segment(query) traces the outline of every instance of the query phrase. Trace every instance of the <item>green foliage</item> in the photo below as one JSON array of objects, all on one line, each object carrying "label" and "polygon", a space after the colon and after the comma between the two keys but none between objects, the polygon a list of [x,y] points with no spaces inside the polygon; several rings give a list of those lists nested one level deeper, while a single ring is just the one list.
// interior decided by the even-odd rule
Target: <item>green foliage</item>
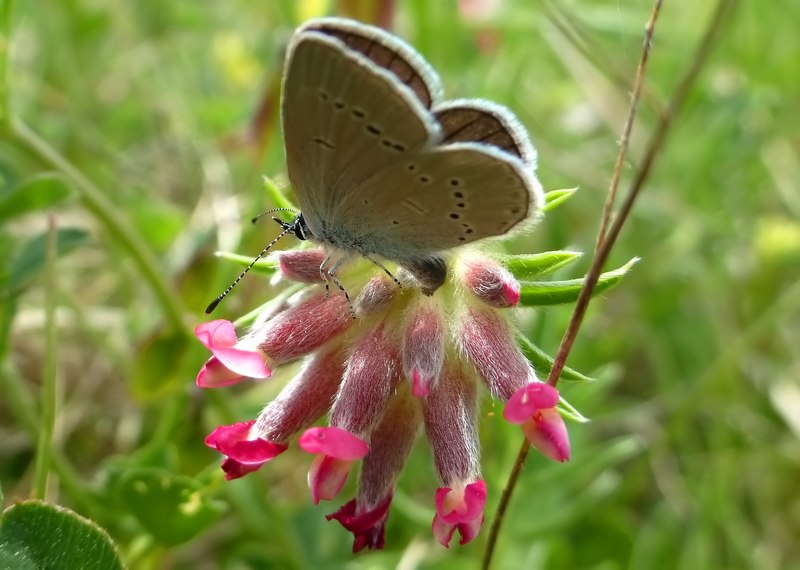
[{"label": "green foliage", "polygon": [[123,565],[116,550],[107,533],[90,521],[79,516],[70,510],[45,504],[38,501],[25,501],[8,508],[0,518],[0,567],[18,570],[54,570],[64,568],[79,568],[89,570],[107,570],[122,569]]},{"label": "green foliage", "polygon": [[[352,556],[350,535],[323,517],[341,504],[310,507],[305,479],[309,458],[293,449],[242,481],[222,481],[217,455],[202,444],[213,426],[253,417],[292,371],[228,391],[196,391],[193,378],[208,355],[190,335],[205,307],[280,229],[272,223],[249,224],[249,219],[270,208],[292,206],[278,189],[287,187],[276,104],[283,49],[294,25],[326,8],[324,2],[0,2],[0,430],[0,485],[9,504],[29,496],[40,416],[37,401],[46,356],[57,357],[60,405],[51,459],[59,502],[105,528],[131,568],[391,568],[416,562],[420,568],[477,568],[486,538],[444,551],[429,535],[435,477],[426,445],[420,440],[399,483],[383,553]],[[739,3],[667,140],[607,267],[641,256],[645,260],[616,288],[594,298],[563,375],[562,395],[591,422],[569,424],[574,458],[564,466],[529,457],[498,544],[494,568],[661,568],[798,569],[800,516],[796,504],[800,321],[800,155],[797,144],[800,35],[791,3]],[[547,193],[546,215],[534,230],[504,242],[506,266],[526,284],[522,346],[541,376],[549,370],[591,257],[651,3],[577,0],[569,3],[509,0],[487,18],[470,20],[456,2],[395,2],[395,30],[422,51],[442,76],[448,97],[484,97],[509,106],[530,130],[539,154],[539,176]],[[713,8],[712,1],[664,3],[621,187],[624,192]],[[0,538],[0,567],[46,567],[44,555],[105,552],[104,569],[121,566],[114,549],[95,525],[45,503],[22,503],[5,510]],[[490,521],[520,443],[519,429],[503,422],[501,404],[485,402],[481,432]],[[271,301],[281,292],[268,283],[275,263],[263,261],[217,311],[224,319]],[[44,285],[47,219],[52,214],[57,234],[56,280],[52,289]],[[56,298],[57,355],[45,355],[44,299]],[[32,525],[49,542],[28,542],[16,531]],[[74,549],[72,539],[86,531],[89,547]],[[625,265],[602,281],[612,286],[630,266]],[[276,247],[292,247],[287,235]]]}]

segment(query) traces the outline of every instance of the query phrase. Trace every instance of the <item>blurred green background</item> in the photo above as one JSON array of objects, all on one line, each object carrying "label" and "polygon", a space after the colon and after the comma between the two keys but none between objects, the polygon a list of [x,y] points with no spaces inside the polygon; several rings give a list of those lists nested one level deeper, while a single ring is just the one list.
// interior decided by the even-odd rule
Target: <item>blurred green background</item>
[{"label": "blurred green background", "polygon": [[[212,256],[217,249],[254,255],[277,233],[271,224],[249,225],[250,217],[270,207],[261,176],[285,180],[277,110],[282,51],[295,26],[310,16],[357,11],[366,19],[380,18],[420,50],[442,76],[447,96],[488,98],[509,106],[529,129],[540,154],[539,173],[546,190],[579,186],[579,193],[545,219],[534,233],[507,247],[516,252],[574,249],[591,252],[622,129],[651,2],[554,1],[244,2],[43,0],[2,2],[5,32],[0,153],[0,327],[0,477],[7,505],[32,494],[39,413],[38,395],[47,366],[57,363],[59,409],[54,440],[56,452],[48,500],[71,508],[107,529],[131,568],[477,568],[488,530],[468,546],[442,549],[430,533],[436,477],[421,438],[400,481],[382,552],[351,556],[351,535],[322,516],[341,504],[311,506],[305,481],[309,458],[295,447],[257,473],[235,482],[223,482],[217,456],[201,440],[215,425],[251,418],[288,377],[226,390],[198,391],[193,378],[207,354],[189,334],[205,308],[239,269]],[[594,301],[568,363],[599,379],[595,384],[564,386],[565,396],[593,421],[570,427],[574,459],[561,466],[532,453],[509,509],[494,568],[800,569],[800,134],[800,4],[795,0],[738,3],[671,133],[608,266],[643,257],[622,285]],[[707,25],[714,2],[680,0],[665,3],[657,28],[645,89],[623,178],[623,190],[642,159],[644,147]],[[485,399],[482,426],[489,523],[520,440],[519,431],[500,420],[501,405]],[[256,306],[278,291],[264,277],[250,276],[218,312],[230,318]],[[530,330],[541,347],[554,354],[569,317],[570,306],[537,311]],[[43,279],[43,238],[49,214],[61,232],[54,284]],[[175,510],[188,493],[204,513],[190,525]],[[47,345],[44,306],[48,295],[55,299],[55,343]],[[561,277],[579,277],[588,266],[588,257]],[[152,492],[144,501],[132,491],[144,485]],[[353,493],[353,476],[341,498]]]}]

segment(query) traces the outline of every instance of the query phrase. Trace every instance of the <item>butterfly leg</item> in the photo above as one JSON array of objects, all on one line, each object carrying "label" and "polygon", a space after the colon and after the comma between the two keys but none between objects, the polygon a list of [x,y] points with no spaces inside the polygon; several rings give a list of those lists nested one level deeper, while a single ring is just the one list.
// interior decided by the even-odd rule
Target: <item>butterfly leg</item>
[{"label": "butterfly leg", "polygon": [[319,267],[319,273],[321,281],[325,283],[325,300],[328,297],[330,288],[329,287],[329,281],[327,277],[327,273],[325,269],[326,264],[330,261],[331,255],[327,255],[322,262]]},{"label": "butterfly leg", "polygon": [[362,256],[384,271],[384,273],[392,279],[399,288],[403,288],[401,282],[379,261],[374,259],[367,254],[361,251]]},{"label": "butterfly leg", "polygon": [[349,294],[335,274],[335,273],[346,258],[341,257],[336,260],[326,272],[326,296],[327,294],[328,279],[333,282],[344,295],[349,307],[351,318],[356,319],[356,314]]}]

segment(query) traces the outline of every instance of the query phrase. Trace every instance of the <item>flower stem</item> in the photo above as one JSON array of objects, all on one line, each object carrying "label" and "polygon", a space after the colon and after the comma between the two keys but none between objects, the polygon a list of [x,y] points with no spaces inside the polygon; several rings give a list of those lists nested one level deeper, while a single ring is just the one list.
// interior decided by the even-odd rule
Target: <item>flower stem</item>
[{"label": "flower stem", "polygon": [[[605,232],[610,218],[610,207],[619,182],[619,175],[616,166],[609,192],[610,196],[604,209],[603,218],[592,264],[585,280],[571,319],[560,345],[547,382],[555,387],[562,371],[583,319],[594,288],[602,271],[603,266],[644,184],[672,126],[674,117],[679,113],[692,87],[709,56],[724,26],[726,20],[736,0],[719,0],[712,17],[686,71],[674,91],[668,105],[660,116],[657,126],[646,148],[644,159],[635,174],[617,217]],[[529,443],[524,439],[508,479],[490,529],[481,567],[487,570],[490,566],[503,519],[529,450]],[[627,149],[627,142],[635,115],[651,46],[656,20],[660,11],[662,0],[656,0],[645,30],[645,38],[628,115],[623,132],[617,164],[622,165]]]}]

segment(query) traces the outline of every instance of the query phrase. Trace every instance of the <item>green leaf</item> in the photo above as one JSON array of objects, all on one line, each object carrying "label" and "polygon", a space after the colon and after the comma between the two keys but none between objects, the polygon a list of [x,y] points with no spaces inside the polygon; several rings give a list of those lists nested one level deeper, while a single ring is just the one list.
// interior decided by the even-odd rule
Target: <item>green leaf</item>
[{"label": "green leaf", "polygon": [[[277,269],[279,265],[278,261],[273,258],[261,258],[253,264],[251,271],[268,275],[273,274]],[[244,256],[242,255],[229,252],[218,251],[214,253],[216,257],[232,262],[237,265],[245,267],[249,265],[253,262],[253,257]]]},{"label": "green leaf", "polygon": [[210,500],[204,493],[204,488],[193,479],[158,468],[131,468],[116,483],[116,494],[126,512],[134,516],[149,533],[160,543],[167,546],[172,546],[186,542],[215,523],[224,512],[223,504]]},{"label": "green leaf", "polygon": [[59,203],[69,196],[70,190],[66,183],[60,175],[53,173],[42,173],[27,179],[9,191],[0,195],[0,223],[17,216],[34,211],[42,211]]},{"label": "green leaf", "polygon": [[270,201],[274,206],[276,208],[285,208],[297,211],[298,209],[286,196],[284,193],[271,178],[265,176],[263,177],[264,187]]},{"label": "green leaf", "polygon": [[575,261],[583,255],[581,252],[576,252],[561,250],[528,255],[518,255],[510,256],[501,261],[509,271],[519,280],[529,280],[544,275],[552,273],[565,266]]},{"label": "green leaf", "polygon": [[578,189],[578,187],[555,190],[545,193],[545,204],[541,211],[546,212],[551,211],[573,196]]},{"label": "green leaf", "polygon": [[16,570],[35,570],[72,568],[90,570],[107,570],[120,569],[124,567],[115,547],[107,533],[93,522],[65,508],[36,501],[24,501],[7,508],[0,520],[0,568],[12,568]]},{"label": "green leaf", "polygon": [[[44,270],[46,262],[47,244],[47,233],[44,232],[28,240],[22,247],[12,262],[9,271],[8,281],[0,292],[0,297],[8,297],[20,293]],[[82,229],[76,228],[59,228],[56,232],[56,255],[61,256],[88,242],[90,233]]]},{"label": "green leaf", "polygon": [[185,332],[166,328],[162,328],[153,332],[137,344],[133,361],[131,379],[132,392],[137,399],[144,402],[154,402],[167,396],[176,390],[183,389],[186,378],[180,375],[184,372],[182,365],[185,361],[189,347]]},{"label": "green leaf", "polygon": [[[534,368],[541,377],[546,378],[551,371],[554,359],[548,355],[523,335],[519,335],[517,340],[520,348],[523,354],[531,363]],[[585,375],[569,367],[565,366],[562,370],[559,379],[561,381],[584,382],[595,382],[594,378]]]},{"label": "green leaf", "polygon": [[[577,300],[585,278],[568,280],[547,282],[541,281],[521,282],[520,306],[541,306],[571,303]],[[637,256],[618,269],[602,273],[593,291],[592,296],[600,294],[617,285],[622,278],[639,259]]]}]

